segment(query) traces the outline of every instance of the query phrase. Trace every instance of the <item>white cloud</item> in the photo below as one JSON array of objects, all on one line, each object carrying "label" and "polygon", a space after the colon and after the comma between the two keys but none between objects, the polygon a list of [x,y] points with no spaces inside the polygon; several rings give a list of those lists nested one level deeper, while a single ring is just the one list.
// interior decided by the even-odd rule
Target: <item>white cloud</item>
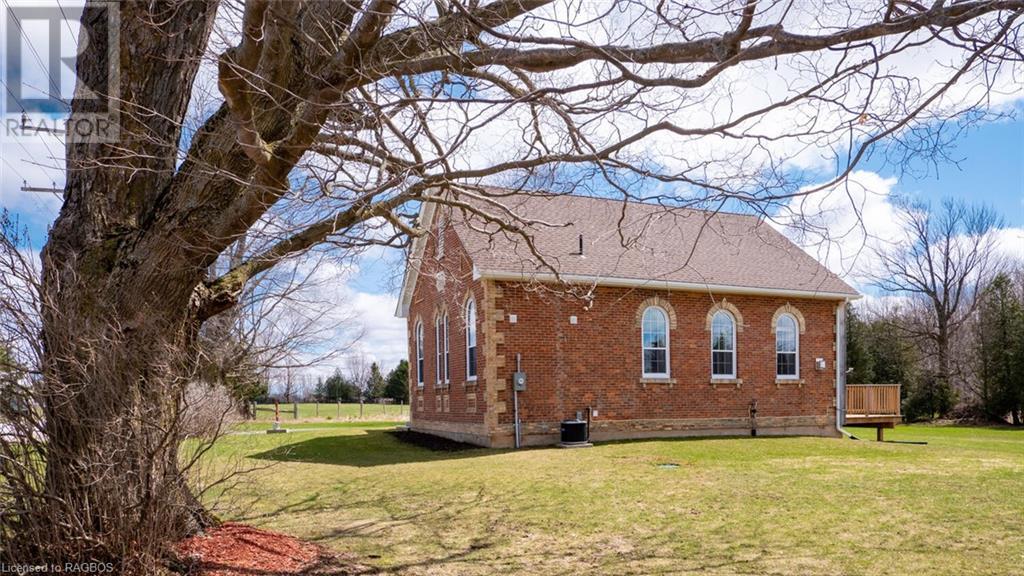
[{"label": "white cloud", "polygon": [[355,291],[352,295],[352,306],[358,317],[363,329],[363,336],[356,345],[357,349],[371,359],[378,362],[384,370],[390,369],[402,359],[407,359],[408,351],[406,333],[406,319],[394,317],[398,298],[390,294],[378,294]]},{"label": "white cloud", "polygon": [[[897,178],[886,178],[869,171],[854,171],[846,181],[825,190],[794,198],[780,211],[773,224],[805,250],[833,271],[863,291],[870,291],[870,279],[881,271],[874,250],[893,243],[905,242],[908,235],[894,202],[898,183]],[[1005,227],[994,231],[997,252],[1006,258],[1024,262],[1024,227]]]},{"label": "white cloud", "polygon": [[897,183],[897,178],[885,178],[871,171],[854,171],[846,181],[828,189],[794,198],[780,211],[775,223],[783,232],[831,270],[860,287],[864,286],[867,276],[874,271],[871,250],[880,241],[896,241],[903,233],[892,199],[893,190]]},{"label": "white cloud", "polygon": [[296,352],[294,361],[304,366],[299,371],[316,376],[326,376],[338,369],[345,372],[350,356],[363,356],[368,362],[378,362],[385,372],[407,356],[405,320],[394,316],[397,299],[393,294],[370,292],[356,289],[352,286],[364,278],[357,261],[341,263],[327,258],[314,263],[312,259],[298,265],[300,278],[305,278],[301,294],[289,294],[289,301],[275,314],[285,327],[307,322],[312,336]]},{"label": "white cloud", "polygon": [[1020,262],[1024,262],[1024,227],[1009,227],[1001,229],[996,233],[997,237],[996,241],[999,254],[1003,257]]}]

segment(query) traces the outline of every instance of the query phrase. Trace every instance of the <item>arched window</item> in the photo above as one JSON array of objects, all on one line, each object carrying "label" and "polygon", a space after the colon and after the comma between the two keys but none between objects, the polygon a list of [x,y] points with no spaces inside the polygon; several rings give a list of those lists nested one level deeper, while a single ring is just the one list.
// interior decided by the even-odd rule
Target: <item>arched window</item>
[{"label": "arched window", "polygon": [[440,216],[438,220],[436,234],[436,255],[438,259],[444,258],[445,246],[445,226],[446,224],[444,216]]},{"label": "arched window", "polygon": [[669,378],[669,355],[668,318],[664,310],[655,306],[650,306],[644,310],[641,323],[642,341],[642,376],[652,378]]},{"label": "arched window", "polygon": [[797,379],[799,375],[798,353],[799,349],[799,333],[797,320],[790,314],[782,314],[777,318],[775,330],[776,338],[777,379]]},{"label": "arched window", "polygon": [[435,385],[442,385],[443,345],[443,323],[440,315],[435,315]]},{"label": "arched window", "polygon": [[444,364],[443,369],[444,381],[446,384],[450,382],[450,364],[449,359],[450,355],[449,338],[449,318],[447,312],[445,312],[443,318],[443,336],[444,358]]},{"label": "arched window", "polygon": [[466,379],[472,381],[477,379],[477,343],[476,320],[476,311],[474,299],[467,300],[465,313],[466,327]]},{"label": "arched window", "polygon": [[422,320],[417,323],[415,330],[417,367],[416,369],[417,375],[417,386],[422,387],[424,383],[424,333]]},{"label": "arched window", "polygon": [[712,321],[711,339],[712,355],[712,378],[736,378],[735,337],[735,322],[733,316],[728,312],[721,310],[714,314]]}]

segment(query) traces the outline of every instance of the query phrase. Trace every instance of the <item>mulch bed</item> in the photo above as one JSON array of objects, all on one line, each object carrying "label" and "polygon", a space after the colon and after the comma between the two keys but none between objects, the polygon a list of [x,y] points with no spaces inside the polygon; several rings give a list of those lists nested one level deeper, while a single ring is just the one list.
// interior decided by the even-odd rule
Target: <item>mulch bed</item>
[{"label": "mulch bed", "polygon": [[407,430],[394,430],[388,432],[403,442],[434,451],[441,452],[458,452],[462,451],[480,449],[480,446],[456,441],[428,434]]},{"label": "mulch bed", "polygon": [[285,535],[235,523],[227,523],[185,540],[174,547],[186,574],[194,576],[222,576],[299,575],[303,576],[320,575],[347,575],[365,572],[366,567],[358,565],[347,558],[330,552],[320,546]]}]

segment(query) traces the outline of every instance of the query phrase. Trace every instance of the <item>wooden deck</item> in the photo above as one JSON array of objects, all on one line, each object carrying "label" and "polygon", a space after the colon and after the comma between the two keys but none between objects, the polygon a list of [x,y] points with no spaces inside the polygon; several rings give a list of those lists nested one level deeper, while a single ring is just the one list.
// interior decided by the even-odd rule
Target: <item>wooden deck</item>
[{"label": "wooden deck", "polygon": [[900,384],[870,384],[864,385],[854,384],[846,386],[846,398],[844,418],[844,426],[851,427],[871,427],[877,429],[877,437],[880,441],[884,438],[883,429],[892,428],[902,420],[900,409]]}]

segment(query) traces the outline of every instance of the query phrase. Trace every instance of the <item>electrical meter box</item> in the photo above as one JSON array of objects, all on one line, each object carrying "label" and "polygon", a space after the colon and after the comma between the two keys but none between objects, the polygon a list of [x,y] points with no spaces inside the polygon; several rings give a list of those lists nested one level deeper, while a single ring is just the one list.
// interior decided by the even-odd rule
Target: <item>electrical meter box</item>
[{"label": "electrical meter box", "polygon": [[525,372],[513,372],[513,383],[515,391],[525,391],[526,389],[527,377]]}]

